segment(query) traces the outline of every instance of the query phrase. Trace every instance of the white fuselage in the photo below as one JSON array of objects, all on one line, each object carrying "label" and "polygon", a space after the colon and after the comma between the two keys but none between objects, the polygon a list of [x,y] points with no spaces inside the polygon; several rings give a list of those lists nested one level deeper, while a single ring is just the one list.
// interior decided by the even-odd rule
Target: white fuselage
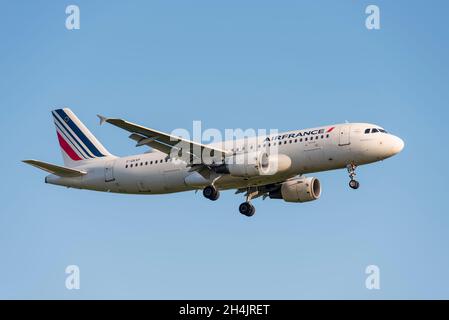
[{"label": "white fuselage", "polygon": [[84,162],[78,169],[86,171],[86,175],[74,178],[64,178],[52,175],[46,177],[47,183],[76,188],[118,193],[135,194],[158,194],[169,193],[200,189],[213,183],[219,189],[243,188],[281,182],[292,177],[302,174],[344,168],[349,164],[361,165],[379,161],[394,155],[401,151],[403,147],[403,141],[394,135],[382,132],[370,133],[365,133],[366,128],[380,128],[376,125],[365,123],[346,123],[309,129],[286,132],[273,136],[258,137],[235,141],[233,151],[238,154],[257,150],[266,146],[264,150],[275,148],[277,153],[287,155],[291,160],[291,167],[286,171],[272,175],[262,175],[254,177],[237,177],[226,174],[218,174],[213,172],[206,176],[194,171],[184,162],[172,160],[164,153],[155,151],[138,155],[119,158],[113,156]]}]

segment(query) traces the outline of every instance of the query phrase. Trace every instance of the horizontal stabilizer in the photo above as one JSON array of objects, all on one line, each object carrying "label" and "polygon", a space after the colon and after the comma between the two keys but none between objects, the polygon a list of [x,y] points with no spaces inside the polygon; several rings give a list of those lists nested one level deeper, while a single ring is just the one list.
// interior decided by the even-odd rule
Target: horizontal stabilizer
[{"label": "horizontal stabilizer", "polygon": [[40,169],[56,175],[62,177],[77,177],[85,175],[87,173],[84,171],[78,170],[70,168],[60,166],[40,161],[36,160],[23,160],[24,163],[28,164]]}]

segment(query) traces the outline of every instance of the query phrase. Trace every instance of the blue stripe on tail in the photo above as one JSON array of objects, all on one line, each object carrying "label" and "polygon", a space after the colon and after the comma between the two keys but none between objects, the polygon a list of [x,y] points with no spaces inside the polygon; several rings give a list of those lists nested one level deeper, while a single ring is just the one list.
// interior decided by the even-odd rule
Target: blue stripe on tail
[{"label": "blue stripe on tail", "polygon": [[84,134],[72,120],[65,112],[63,109],[57,109],[59,110],[55,110],[55,111],[66,123],[75,134],[84,144],[90,151],[91,153],[97,157],[105,157],[95,146]]},{"label": "blue stripe on tail", "polygon": [[[55,116],[55,124],[57,128],[61,133],[68,143],[70,143],[71,147],[77,150],[80,156],[85,159],[91,158],[83,149],[84,153],[82,152],[81,152],[79,143],[73,137],[70,132],[66,130],[62,130],[60,124],[57,122],[61,122]],[[68,135],[70,135],[74,141],[74,144],[71,139],[69,139]],[[67,134],[65,133],[66,131],[67,133]]]},{"label": "blue stripe on tail", "polygon": [[77,146],[87,157],[92,158],[94,158],[93,157],[90,152],[89,153],[86,149],[72,133],[69,129],[66,123],[60,120],[56,114],[53,114],[54,120],[55,118],[55,123],[59,128],[61,131],[62,127],[66,133],[69,135],[71,139],[68,141],[72,141],[75,146]]}]

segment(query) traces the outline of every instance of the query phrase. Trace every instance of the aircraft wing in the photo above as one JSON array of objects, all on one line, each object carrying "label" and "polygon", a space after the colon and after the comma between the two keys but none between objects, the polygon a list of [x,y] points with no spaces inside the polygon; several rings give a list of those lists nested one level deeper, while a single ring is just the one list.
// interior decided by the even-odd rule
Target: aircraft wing
[{"label": "aircraft wing", "polygon": [[87,173],[84,171],[78,170],[52,164],[36,160],[23,160],[24,163],[28,164],[40,169],[56,175],[62,177],[77,177],[85,175]]},{"label": "aircraft wing", "polygon": [[190,158],[190,161],[194,161],[195,164],[204,164],[204,155],[217,159],[221,159],[233,153],[231,152],[188,140],[153,129],[132,123],[122,119],[111,119],[98,115],[101,124],[106,122],[132,133],[132,134],[128,137],[137,142],[136,146],[146,145],[169,155],[176,155],[180,158],[179,152],[188,154]]}]

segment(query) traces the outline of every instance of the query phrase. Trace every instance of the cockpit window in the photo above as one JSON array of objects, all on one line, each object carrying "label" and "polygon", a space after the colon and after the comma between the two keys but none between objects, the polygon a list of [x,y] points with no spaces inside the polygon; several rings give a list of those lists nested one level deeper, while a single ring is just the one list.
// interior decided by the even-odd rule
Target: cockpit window
[{"label": "cockpit window", "polygon": [[389,133],[385,130],[380,128],[367,128],[369,129],[365,129],[364,133],[366,134],[373,133],[380,133],[378,132],[385,133]]}]

